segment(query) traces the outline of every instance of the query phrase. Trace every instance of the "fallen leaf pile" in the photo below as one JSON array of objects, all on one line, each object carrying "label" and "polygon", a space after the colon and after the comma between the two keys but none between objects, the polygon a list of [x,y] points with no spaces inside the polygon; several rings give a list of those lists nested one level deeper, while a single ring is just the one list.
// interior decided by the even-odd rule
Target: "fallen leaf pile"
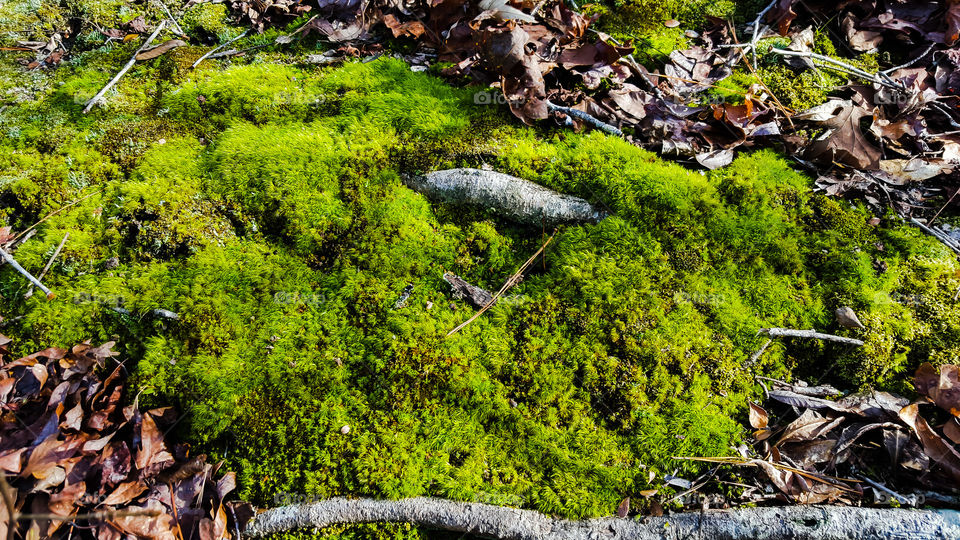
[{"label": "fallen leaf pile", "polygon": [[[0,470],[10,484],[21,538],[75,537],[177,539],[196,538],[206,540],[236,537],[234,533],[251,514],[251,508],[244,503],[226,503],[223,498],[235,488],[235,474],[229,471],[217,479],[219,465],[208,464],[204,455],[191,456],[187,445],[169,446],[163,434],[176,420],[170,407],[140,412],[136,400],[129,406],[122,406],[124,366],[113,359],[112,342],[95,347],[87,342],[68,349],[50,348],[16,360],[8,359],[10,339],[0,335]],[[0,503],[0,538],[7,538],[10,519],[7,507]]]},{"label": "fallen leaf pile", "polygon": [[749,420],[754,432],[754,451],[742,446],[740,456],[709,460],[754,467],[776,488],[779,498],[802,504],[829,502],[855,503],[871,490],[876,501],[903,498],[899,502],[918,504],[917,493],[949,493],[960,487],[960,455],[956,446],[960,441],[960,379],[957,365],[944,365],[938,370],[926,362],[917,371],[914,382],[921,399],[912,403],[909,399],[886,392],[872,391],[850,395],[834,401],[826,398],[840,393],[830,386],[814,387],[776,382],[768,392],[768,405],[786,411],[776,422],[764,408],[752,403]]}]

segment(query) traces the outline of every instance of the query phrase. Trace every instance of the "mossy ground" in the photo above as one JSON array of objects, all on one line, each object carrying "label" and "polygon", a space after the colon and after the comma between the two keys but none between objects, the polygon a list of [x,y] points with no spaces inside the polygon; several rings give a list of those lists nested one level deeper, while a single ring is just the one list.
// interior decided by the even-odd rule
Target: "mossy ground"
[{"label": "mossy ground", "polygon": [[[133,69],[104,107],[85,117],[82,106],[136,47],[135,43],[90,52],[46,77],[31,101],[13,104],[0,113],[0,223],[21,230],[71,201],[91,196],[45,221],[15,255],[26,268],[38,272],[66,233],[71,237],[46,279],[58,299],[22,298],[27,284],[7,266],[0,267],[3,328],[22,352],[81,341],[118,339],[144,404],[175,404],[183,411],[182,434],[239,473],[242,496],[270,505],[280,493],[401,497],[421,494],[517,505],[571,517],[608,515],[623,497],[660,486],[648,473],[692,474],[694,466],[671,455],[726,455],[741,436],[746,401],[756,395],[752,374],[823,379],[845,387],[876,386],[906,391],[905,376],[922,361],[960,362],[960,305],[951,299],[960,284],[960,265],[943,246],[891,218],[871,228],[867,211],[810,193],[810,181],[770,151],[745,155],[723,170],[705,174],[669,164],[614,137],[519,127],[502,108],[473,105],[473,89],[457,89],[390,59],[320,69],[268,56],[187,70],[202,49],[186,47]],[[447,167],[484,165],[590,200],[615,214],[598,224],[565,227],[513,294],[455,337],[444,334],[475,312],[467,303],[451,300],[441,274],[449,270],[494,291],[543,241],[548,231],[524,229],[477,211],[438,207],[403,186],[400,175]],[[856,351],[818,342],[774,344],[755,367],[743,363],[765,341],[755,332],[766,325],[816,329],[860,337],[867,345]],[[852,305],[868,328],[860,333],[836,327],[831,312],[840,305]],[[352,528],[345,535],[419,536],[415,528]],[[179,313],[178,322],[149,315],[156,307]],[[393,306],[408,283],[415,286],[405,308]]]}]

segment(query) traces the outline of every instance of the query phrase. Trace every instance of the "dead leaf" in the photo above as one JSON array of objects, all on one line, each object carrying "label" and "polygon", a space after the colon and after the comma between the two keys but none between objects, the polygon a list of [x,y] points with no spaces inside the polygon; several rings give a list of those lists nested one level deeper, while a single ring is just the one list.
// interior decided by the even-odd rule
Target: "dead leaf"
[{"label": "dead leaf", "polygon": [[749,405],[750,409],[749,414],[749,421],[751,426],[755,429],[760,429],[768,427],[768,420],[769,420],[767,411],[758,405],[751,402]]},{"label": "dead leaf", "polygon": [[136,55],[136,60],[140,61],[152,59],[158,57],[175,48],[187,45],[187,42],[177,39],[169,40],[155,47],[146,50]]},{"label": "dead leaf", "polygon": [[628,497],[623,499],[619,505],[618,505],[616,513],[619,518],[625,518],[629,514],[630,510],[630,498]]},{"label": "dead leaf", "polygon": [[925,453],[948,473],[955,482],[960,482],[960,456],[954,448],[943,440],[927,423],[918,413],[918,407],[915,403],[903,408],[900,412],[900,417],[914,432],[920,441]]}]

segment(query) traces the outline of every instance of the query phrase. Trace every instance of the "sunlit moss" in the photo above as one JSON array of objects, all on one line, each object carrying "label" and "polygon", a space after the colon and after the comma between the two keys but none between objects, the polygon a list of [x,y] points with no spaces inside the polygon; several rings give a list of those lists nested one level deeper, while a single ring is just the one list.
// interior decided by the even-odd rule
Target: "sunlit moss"
[{"label": "sunlit moss", "polygon": [[[918,362],[958,358],[960,315],[949,298],[960,284],[957,263],[934,241],[891,219],[870,227],[866,210],[810,193],[810,180],[769,150],[744,155],[727,168],[703,174],[669,163],[616,137],[520,127],[503,110],[474,104],[473,89],[454,89],[393,59],[323,69],[253,63],[222,68],[215,63],[169,84],[158,99],[150,93],[152,64],[134,72],[112,106],[86,117],[72,96],[95,87],[105,74],[68,67],[54,91],[4,117],[4,129],[21,128],[14,136],[0,137],[0,219],[20,230],[82,195],[93,195],[47,220],[16,255],[28,269],[41,269],[66,233],[71,237],[46,278],[59,299],[23,298],[24,282],[8,268],[0,268],[3,317],[23,316],[3,328],[23,351],[88,339],[119,339],[145,404],[176,404],[187,416],[182,433],[239,473],[242,495],[269,505],[278,493],[396,497],[425,494],[530,507],[573,517],[608,515],[623,497],[650,488],[648,472],[692,474],[697,466],[669,456],[725,454],[740,437],[744,403],[754,395],[753,374],[822,376],[842,386],[895,387]],[[443,271],[453,271],[495,291],[551,232],[499,221],[481,209],[465,212],[436,205],[403,186],[402,175],[435,167],[485,165],[588,199],[614,215],[598,224],[564,227],[522,282],[484,316],[452,338],[445,334],[475,312],[465,301],[451,299]],[[750,369],[743,363],[764,342],[755,332],[766,325],[817,329],[864,338],[866,347],[851,351],[822,343],[778,342]],[[839,328],[831,313],[839,305],[852,305],[869,328],[861,332]],[[408,529],[378,528],[375,534],[417,537]],[[178,313],[177,321],[152,315],[157,308]],[[404,305],[397,302],[408,285],[413,289]]]}]

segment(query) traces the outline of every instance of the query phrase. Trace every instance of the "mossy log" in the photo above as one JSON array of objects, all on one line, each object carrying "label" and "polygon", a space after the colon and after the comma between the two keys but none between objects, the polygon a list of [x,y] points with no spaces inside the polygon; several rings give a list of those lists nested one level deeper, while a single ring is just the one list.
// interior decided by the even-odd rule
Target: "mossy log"
[{"label": "mossy log", "polygon": [[919,510],[816,506],[771,507],[712,511],[635,519],[608,518],[574,521],[553,518],[534,511],[476,503],[463,503],[431,498],[414,498],[395,501],[366,499],[353,500],[337,498],[304,505],[288,506],[272,509],[258,515],[247,525],[246,534],[259,537],[296,529],[319,528],[335,525],[376,522],[408,522],[422,527],[466,533],[505,540],[585,540],[593,538],[643,540],[669,540],[685,538],[708,538],[712,540],[796,540],[919,539],[960,538],[960,512],[951,510]]},{"label": "mossy log", "polygon": [[410,176],[404,180],[407,186],[433,200],[445,203],[472,206],[490,210],[499,216],[523,224],[550,227],[565,223],[597,222],[606,217],[607,213],[597,209],[584,199],[555,192],[532,182],[498,172],[475,169],[463,168],[431,172],[423,176]]}]

